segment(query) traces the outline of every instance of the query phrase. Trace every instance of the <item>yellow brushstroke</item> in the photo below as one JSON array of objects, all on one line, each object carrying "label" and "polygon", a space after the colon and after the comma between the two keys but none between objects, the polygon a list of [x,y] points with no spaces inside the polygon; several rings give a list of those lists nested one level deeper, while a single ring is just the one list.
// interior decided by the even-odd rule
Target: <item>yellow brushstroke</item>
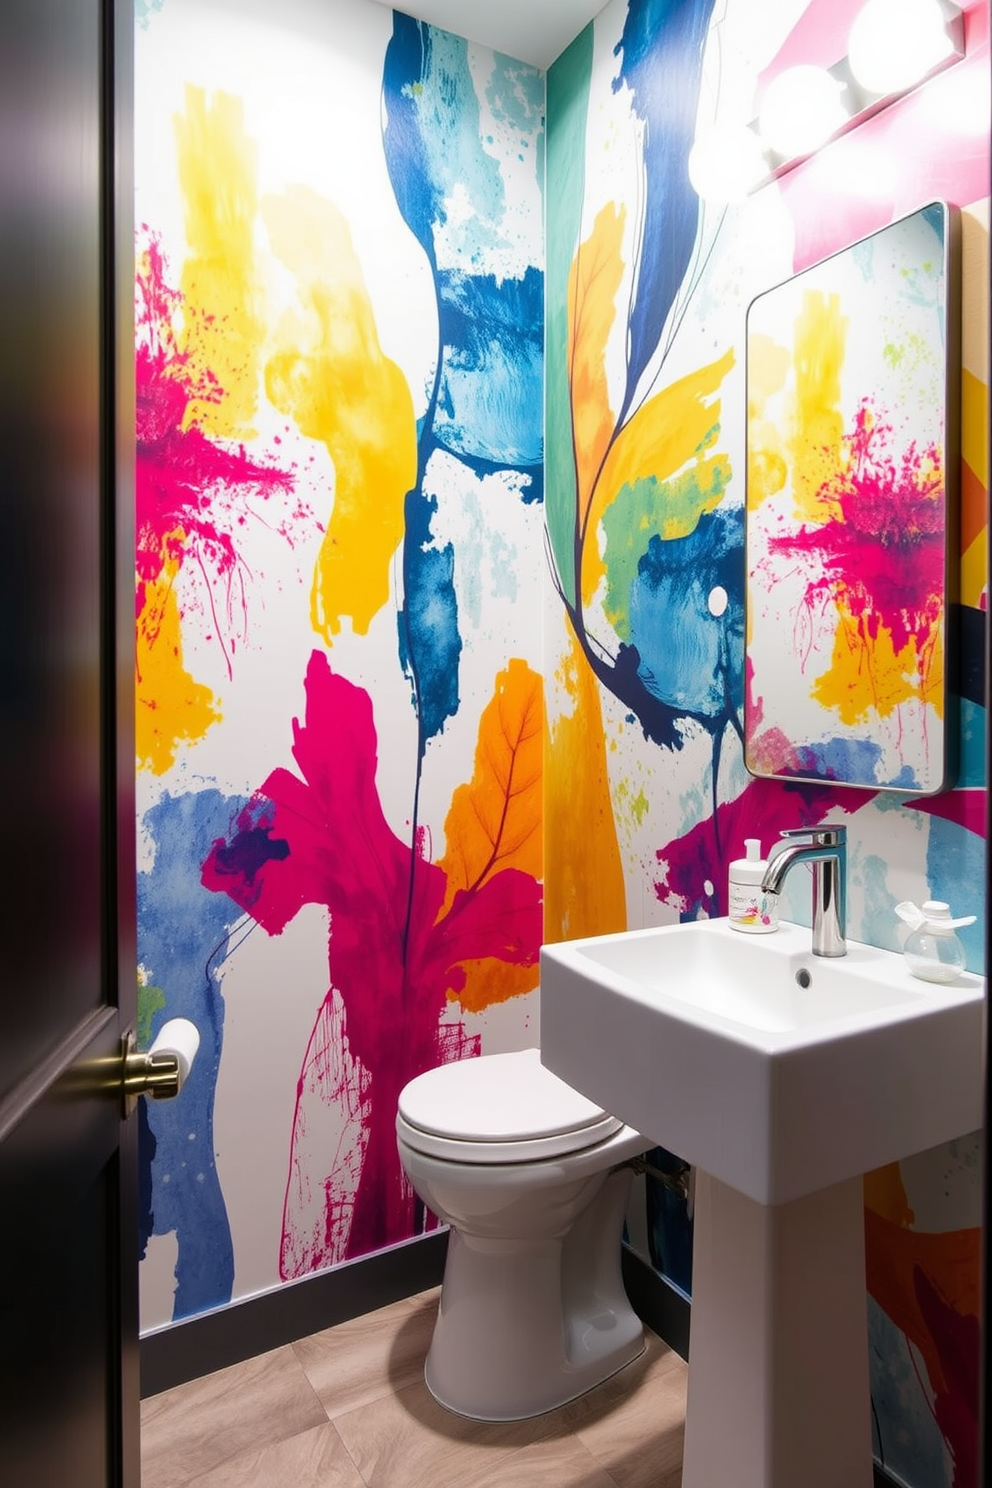
[{"label": "yellow brushstroke", "polygon": [[252,424],[257,408],[260,355],[265,330],[254,250],[254,233],[257,214],[257,147],[245,132],[243,100],[221,91],[208,98],[203,88],[186,85],[184,113],[175,117],[179,183],[182,196],[185,235],[190,250],[180,274],[184,321],[178,349],[187,356],[190,381],[203,394],[189,400],[183,427],[195,424],[209,436],[248,439],[256,434]]},{"label": "yellow brushstroke", "polygon": [[807,290],[795,327],[793,360],[795,372],[794,405],[789,436],[792,472],[792,493],[797,519],[819,522],[842,516],[837,502],[823,497],[821,491],[841,467],[843,420],[841,410],[841,371],[845,355],[847,319],[840,311],[840,295]]},{"label": "yellow brushstroke", "polygon": [[766,415],[767,402],[782,390],[785,384],[790,363],[789,351],[765,335],[754,333],[749,335],[747,347],[747,387],[748,451],[746,498],[748,510],[756,510],[762,502],[782,489],[788,476],[788,455],[782,433],[775,421]]},{"label": "yellow brushstroke", "polygon": [[[652,476],[660,483],[683,469],[694,456],[701,465],[719,426],[720,406],[714,395],[735,361],[732,348],[716,361],[691,373],[647,400],[620,432],[608,454],[590,504],[589,532],[594,533],[603,513],[623,487]],[[721,492],[711,490],[712,483],[702,480],[698,505],[690,504],[677,521],[664,524],[665,538],[684,537],[693,531],[702,512],[719,501]],[[582,591],[584,601],[589,604],[605,568],[596,541],[587,541],[583,550]]]},{"label": "yellow brushstroke", "polygon": [[[159,579],[145,585],[144,600],[137,626],[136,647],[136,751],[138,767],[162,776],[174,763],[181,743],[197,743],[222,716],[208,687],[195,681],[183,665],[180,613],[173,585],[179,566],[178,557],[166,557]],[[170,543],[183,537],[180,532],[169,534]]]},{"label": "yellow brushstroke", "polygon": [[624,880],[611,799],[600,698],[596,680],[573,634],[561,676],[573,704],[572,712],[559,718],[545,733],[545,938],[547,942],[626,929],[627,920]]},{"label": "yellow brushstroke", "polygon": [[276,333],[276,350],[265,366],[266,389],[273,405],[295,421],[303,433],[327,446],[335,468],[334,503],[315,570],[311,596],[311,623],[327,643],[340,631],[342,617],[350,617],[355,632],[363,635],[389,597],[389,565],[404,532],[403,499],[416,480],[417,458],[415,419],[411,395],[401,369],[382,352],[373,311],[346,221],[336,206],[305,187],[293,187],[283,196],[265,198],[262,211],[274,252],[295,276],[301,310],[286,311]]},{"label": "yellow brushstroke", "polygon": [[987,385],[965,368],[962,372],[961,393],[961,455],[984,487],[988,489],[989,475],[988,442],[989,416],[989,391]]},{"label": "yellow brushstroke", "polygon": [[924,644],[922,657],[917,648],[917,638],[911,635],[903,648],[896,651],[890,629],[880,622],[874,635],[869,635],[863,622],[852,616],[842,603],[838,603],[838,622],[834,637],[831,668],[814,682],[811,694],[823,707],[835,710],[841,721],[848,726],[862,723],[871,716],[888,717],[901,703],[920,700],[943,716],[943,652],[939,627],[934,627]]},{"label": "yellow brushstroke", "polygon": [[607,344],[615,318],[615,302],[623,274],[621,246],[626,211],[609,203],[598,214],[590,237],[580,245],[568,277],[568,361],[577,492],[580,522],[587,509],[595,478],[614,430],[605,366]]}]

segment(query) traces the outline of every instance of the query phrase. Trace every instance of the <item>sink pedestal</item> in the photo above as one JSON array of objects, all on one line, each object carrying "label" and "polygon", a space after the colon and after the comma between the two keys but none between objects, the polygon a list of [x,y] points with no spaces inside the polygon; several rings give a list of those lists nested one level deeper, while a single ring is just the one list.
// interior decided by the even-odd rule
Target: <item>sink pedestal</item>
[{"label": "sink pedestal", "polygon": [[764,1206],[709,1175],[696,1170],[692,1304],[683,1488],[872,1488],[872,1471],[862,1182],[860,1176],[779,1206]]}]

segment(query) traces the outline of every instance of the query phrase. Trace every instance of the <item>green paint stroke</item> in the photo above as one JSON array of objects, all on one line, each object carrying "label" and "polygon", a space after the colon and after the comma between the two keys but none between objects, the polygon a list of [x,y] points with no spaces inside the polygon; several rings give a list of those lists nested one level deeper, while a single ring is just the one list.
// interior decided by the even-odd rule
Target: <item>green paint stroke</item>
[{"label": "green paint stroke", "polygon": [[625,781],[619,781],[614,796],[614,806],[618,820],[622,820],[626,825],[640,827],[649,808],[650,803],[644,792],[643,787],[639,788],[636,795],[632,794],[631,786]]},{"label": "green paint stroke", "polygon": [[152,1039],[152,1022],[155,1014],[166,1006],[166,996],[160,987],[141,985],[140,978],[137,993],[137,1037],[139,1049],[145,1050],[150,1046]]},{"label": "green paint stroke", "polygon": [[593,52],[593,25],[591,21],[552,65],[547,74],[546,285],[545,513],[550,544],[566,600],[575,601],[577,588],[574,547],[576,512],[576,476],[574,463],[567,348],[568,328],[567,297],[569,272],[579,243],[585,182],[586,134]]},{"label": "green paint stroke", "polygon": [[732,474],[728,456],[720,454],[700,461],[668,480],[659,482],[654,475],[622,487],[602,518],[606,544],[604,557],[607,574],[606,614],[621,640],[630,640],[629,595],[650,538],[657,533],[664,539],[687,536],[695,529],[702,514],[714,509],[722,500]]}]

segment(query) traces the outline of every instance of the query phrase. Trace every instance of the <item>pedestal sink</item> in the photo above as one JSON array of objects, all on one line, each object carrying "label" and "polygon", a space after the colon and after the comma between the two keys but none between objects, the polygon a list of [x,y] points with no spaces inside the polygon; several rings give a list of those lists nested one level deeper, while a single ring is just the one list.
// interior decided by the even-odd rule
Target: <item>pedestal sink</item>
[{"label": "pedestal sink", "polygon": [[747,936],[714,919],[545,946],[541,953],[541,1042],[543,1062],[568,1083],[696,1168],[692,1318],[683,1488],[872,1488],[861,1174],[976,1129],[982,1122],[983,979],[967,974],[943,987],[912,978],[901,956],[849,940],[847,956],[829,960],[811,955],[809,929],[784,922],[774,935]]}]

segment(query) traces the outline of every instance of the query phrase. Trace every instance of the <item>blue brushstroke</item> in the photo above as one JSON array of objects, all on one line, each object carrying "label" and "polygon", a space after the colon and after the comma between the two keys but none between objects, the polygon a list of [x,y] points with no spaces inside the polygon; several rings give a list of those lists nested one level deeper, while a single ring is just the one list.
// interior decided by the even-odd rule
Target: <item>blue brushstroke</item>
[{"label": "blue brushstroke", "polygon": [[[426,254],[433,273],[438,307],[439,339],[436,379],[423,429],[424,438],[464,460],[478,476],[490,469],[515,468],[535,475],[526,493],[530,501],[538,495],[538,472],[543,456],[543,273],[530,266],[521,278],[497,277],[487,265],[490,252],[510,246],[501,226],[506,205],[504,185],[498,162],[483,146],[478,99],[468,62],[468,44],[463,39],[395,12],[393,35],[386,51],[383,80],[385,121],[383,136],[386,164],[400,211]],[[538,130],[540,74],[498,55],[487,89],[498,114],[511,118],[520,130]],[[442,231],[452,263],[438,267],[438,240]],[[450,218],[448,204],[453,199],[460,203],[457,221]],[[421,479],[427,462],[422,454]]]},{"label": "blue brushstroke", "polygon": [[869,1295],[867,1300],[870,1386],[873,1409],[873,1453],[899,1481],[913,1484],[913,1488],[947,1488],[948,1479],[945,1467],[946,1444],[937,1424],[906,1335]]},{"label": "blue brushstroke", "polygon": [[142,1251],[149,1235],[176,1232],[178,1247],[174,1319],[196,1314],[231,1301],[234,1271],[230,1226],[214,1162],[213,1108],[223,1035],[224,1005],[216,969],[226,952],[233,911],[228,899],[201,887],[200,870],[216,838],[227,838],[245,801],[208,790],[177,796],[166,795],[143,816],[143,825],[155,844],[154,867],[138,875],[139,959],[153,985],[163,989],[167,1006],[156,1014],[152,1034],[170,1017],[188,1017],[199,1028],[201,1044],[193,1069],[181,1095],[172,1103],[147,1102],[147,1131],[142,1154],[142,1184],[152,1192]]},{"label": "blue brushstroke", "polygon": [[704,51],[714,0],[629,0],[627,17],[616,52],[621,60],[613,91],[626,84],[632,94],[632,110],[643,123],[643,217],[639,233],[639,257],[628,331],[628,368],[621,422],[629,411],[638,382],[655,351],[690,264],[698,233],[699,199],[689,180],[687,162],[694,138]]},{"label": "blue brushstroke", "polygon": [[[702,515],[693,532],[682,538],[665,540],[652,535],[630,590],[629,609],[630,642],[639,655],[637,674],[648,696],[665,704],[675,715],[691,714],[701,721],[710,720],[722,727],[728,716],[728,707],[739,708],[743,701],[744,671],[743,512],[738,506]],[[707,604],[711,591],[718,586],[725,590],[729,599],[723,615],[713,616]]]},{"label": "blue brushstroke", "polygon": [[[437,231],[445,225],[454,236],[460,258],[465,258],[466,269],[488,249],[510,245],[498,226],[505,207],[505,193],[499,163],[483,146],[478,98],[468,63],[468,43],[462,38],[394,11],[394,28],[384,62],[383,89],[386,120],[384,139],[387,166],[400,209],[434,265]],[[470,214],[461,209],[455,222],[449,220],[446,203],[456,195],[475,209]],[[411,179],[410,167],[414,166],[417,179]]]},{"label": "blue brushstroke", "polygon": [[451,544],[438,545],[431,536],[431,523],[438,506],[436,500],[416,489],[408,494],[405,505],[405,535],[403,549],[404,604],[398,615],[400,662],[411,682],[420,731],[419,756],[422,761],[428,740],[440,734],[446,720],[456,714],[459,706],[459,664],[462,647],[454,582],[454,551]]},{"label": "blue brushstroke", "polygon": [[545,156],[544,145],[545,86],[543,76],[537,69],[496,52],[494,72],[487,85],[486,98],[494,118],[518,130],[520,147],[526,151],[536,141],[538,183],[543,193]]},{"label": "blue brushstroke", "polygon": [[444,271],[436,274],[442,355],[442,367],[432,430],[438,444],[473,467],[477,459],[499,467],[528,469],[541,463],[543,455],[543,273],[531,267],[522,279],[497,279],[494,275]]},{"label": "blue brushstroke", "polygon": [[929,898],[949,903],[954,917],[976,915],[976,924],[957,931],[966,951],[966,968],[979,974],[985,974],[985,891],[986,883],[984,838],[958,824],[931,813],[926,863]]},{"label": "blue brushstroke", "polygon": [[428,257],[432,270],[436,270],[434,225],[441,217],[442,199],[428,168],[428,147],[420,126],[418,94],[426,68],[431,39],[429,26],[394,11],[392,37],[386,49],[383,76],[383,97],[385,113],[383,136],[386,163],[396,201],[404,219]]},{"label": "blue brushstroke", "polygon": [[980,788],[986,784],[985,740],[986,736],[986,712],[985,708],[963,697],[960,701],[959,736],[960,751],[957,784],[962,787]]},{"label": "blue brushstroke", "polygon": [[[415,487],[406,496],[402,562],[403,604],[398,616],[399,653],[418,719],[420,762],[428,744],[458,710],[461,645],[452,545],[437,542],[431,530],[438,503],[425,486],[433,453],[443,450],[462,462],[479,478],[496,471],[517,470],[523,479],[511,486],[528,502],[543,498],[543,274],[530,266],[521,278],[495,277],[486,255],[510,246],[501,229],[507,201],[500,166],[481,138],[481,114],[465,40],[394,11],[392,36],[386,50],[383,75],[383,142],[387,168],[399,209],[430,262],[437,300],[439,339],[435,374],[425,415],[418,428],[418,471]],[[512,123],[522,141],[540,128],[540,74],[498,55],[486,89],[496,117]],[[439,244],[443,239],[446,262],[439,268]],[[459,202],[456,217],[448,212],[451,201]]]},{"label": "blue brushstroke", "polygon": [[[792,751],[792,764],[781,767],[781,773],[801,778],[841,782],[860,781],[867,785],[877,782],[883,751],[878,743],[868,738],[853,738],[835,737],[824,740],[797,744]],[[909,779],[903,779],[909,767],[900,772],[899,789],[913,789],[915,784],[909,769]]]}]

